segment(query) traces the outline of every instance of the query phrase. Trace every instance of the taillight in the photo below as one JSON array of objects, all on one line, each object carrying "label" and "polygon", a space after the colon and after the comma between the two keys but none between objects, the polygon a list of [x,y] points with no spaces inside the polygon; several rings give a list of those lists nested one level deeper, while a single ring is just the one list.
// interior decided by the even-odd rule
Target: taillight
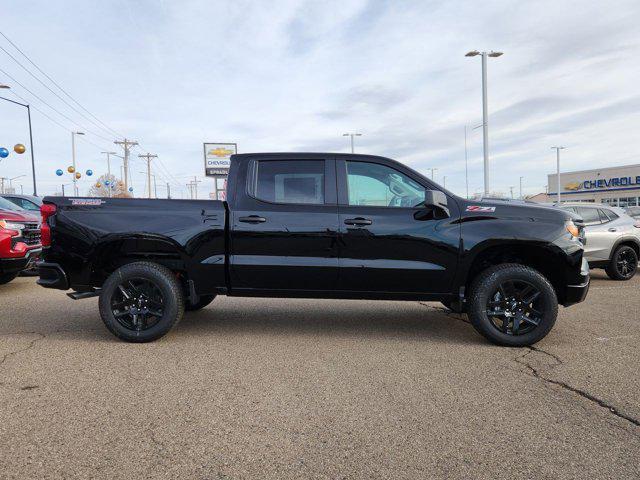
[{"label": "taillight", "polygon": [[56,213],[57,209],[55,205],[49,204],[44,204],[39,208],[42,216],[41,235],[41,243],[43,247],[47,247],[51,245],[51,231],[50,227],[48,223],[48,219]]}]

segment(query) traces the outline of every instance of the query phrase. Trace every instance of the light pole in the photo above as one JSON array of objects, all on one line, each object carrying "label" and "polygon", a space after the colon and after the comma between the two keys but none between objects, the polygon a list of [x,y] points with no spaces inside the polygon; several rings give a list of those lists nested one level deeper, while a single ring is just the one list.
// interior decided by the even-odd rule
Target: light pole
[{"label": "light pole", "polygon": [[556,147],[551,147],[551,149],[555,149],[556,150],[557,162],[557,203],[560,204],[561,200],[561,188],[560,167],[560,150],[562,150],[566,148],[563,146],[558,146]]},{"label": "light pole", "polygon": [[434,181],[434,172],[439,169],[437,168],[427,168],[427,170],[431,170],[431,180]]},{"label": "light pole", "polygon": [[446,177],[447,179],[446,175],[444,176],[443,177],[443,188],[447,189],[446,188]]},{"label": "light pole", "polygon": [[72,145],[72,165],[74,170],[73,177],[73,182],[74,196],[78,196],[77,180],[76,175],[76,162],[75,139],[75,135],[85,135],[81,132],[71,131]]},{"label": "light pole", "polygon": [[[33,189],[33,195],[37,196],[35,165],[33,148],[32,125],[31,123],[30,108],[29,104],[24,104],[4,97],[0,97],[2,99],[7,101],[27,108],[29,129],[30,145],[30,149],[32,169]],[[8,89],[11,87],[4,84],[0,84],[0,89]]]},{"label": "light pole", "polygon": [[[102,154],[106,154],[107,158],[108,174],[108,179],[111,184],[112,181],[111,175],[110,160],[110,155],[115,155],[117,156],[116,152],[101,152]],[[111,188],[108,188],[109,197],[111,197]]]},{"label": "light pole", "polygon": [[489,152],[488,129],[488,116],[487,71],[487,57],[495,58],[504,54],[501,52],[479,52],[475,50],[467,53],[465,56],[470,57],[474,57],[480,55],[482,59],[482,88],[483,110],[483,139],[484,161],[484,183],[485,195],[489,194],[489,187],[490,183],[489,172]]},{"label": "light pole", "polygon": [[363,135],[360,133],[344,133],[343,135],[344,137],[348,136],[350,137],[351,147],[351,152],[352,154],[355,153],[354,146],[354,137],[358,137]]}]

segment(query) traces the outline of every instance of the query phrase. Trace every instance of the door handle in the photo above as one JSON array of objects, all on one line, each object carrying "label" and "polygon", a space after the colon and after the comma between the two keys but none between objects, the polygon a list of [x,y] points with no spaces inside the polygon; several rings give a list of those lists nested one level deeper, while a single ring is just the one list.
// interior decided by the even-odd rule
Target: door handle
[{"label": "door handle", "polygon": [[244,217],[239,217],[238,221],[245,223],[249,223],[253,224],[258,223],[262,223],[266,222],[266,218],[256,215],[252,215]]},{"label": "door handle", "polygon": [[347,219],[343,220],[346,225],[361,226],[371,225],[372,224],[372,220],[360,217],[356,217],[358,218]]},{"label": "door handle", "polygon": [[609,228],[608,231],[611,232],[617,232],[617,228],[611,227],[613,228]]}]

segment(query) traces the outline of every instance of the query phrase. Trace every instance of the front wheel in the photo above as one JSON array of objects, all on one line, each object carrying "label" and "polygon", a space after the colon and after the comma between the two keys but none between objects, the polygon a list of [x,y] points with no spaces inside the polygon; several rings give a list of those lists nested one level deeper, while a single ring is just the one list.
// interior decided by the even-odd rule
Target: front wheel
[{"label": "front wheel", "polygon": [[518,264],[502,264],[490,268],[482,272],[472,283],[468,309],[470,321],[476,330],[491,342],[501,345],[516,347],[532,345],[546,336],[556,322],[558,305],[556,293],[547,279],[534,269]]},{"label": "front wheel", "polygon": [[635,274],[638,267],[638,256],[635,250],[631,247],[626,245],[622,245],[615,250],[612,256],[609,265],[604,269],[609,277],[614,280],[630,280]]},{"label": "front wheel", "polygon": [[103,286],[100,294],[99,305],[101,317],[109,331],[122,340],[141,343],[155,340],[165,335],[181,318],[184,312],[184,299],[181,287],[173,272],[161,265],[150,262],[138,262],[125,265],[112,273]]}]

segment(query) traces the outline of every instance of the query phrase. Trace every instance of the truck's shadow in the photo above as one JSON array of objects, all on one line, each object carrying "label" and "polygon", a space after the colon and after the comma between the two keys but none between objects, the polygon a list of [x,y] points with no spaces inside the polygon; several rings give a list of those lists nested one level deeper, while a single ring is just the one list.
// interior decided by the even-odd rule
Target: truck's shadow
[{"label": "truck's shadow", "polygon": [[397,302],[325,301],[319,300],[303,305],[298,301],[288,300],[277,303],[273,300],[252,302],[249,308],[243,308],[242,301],[234,300],[232,304],[226,302],[222,305],[216,300],[212,305],[198,312],[187,312],[172,334],[179,336],[229,334],[292,334],[326,336],[344,336],[417,338],[450,343],[485,343],[463,316],[451,313],[439,308],[435,304],[425,305],[414,302]]}]

